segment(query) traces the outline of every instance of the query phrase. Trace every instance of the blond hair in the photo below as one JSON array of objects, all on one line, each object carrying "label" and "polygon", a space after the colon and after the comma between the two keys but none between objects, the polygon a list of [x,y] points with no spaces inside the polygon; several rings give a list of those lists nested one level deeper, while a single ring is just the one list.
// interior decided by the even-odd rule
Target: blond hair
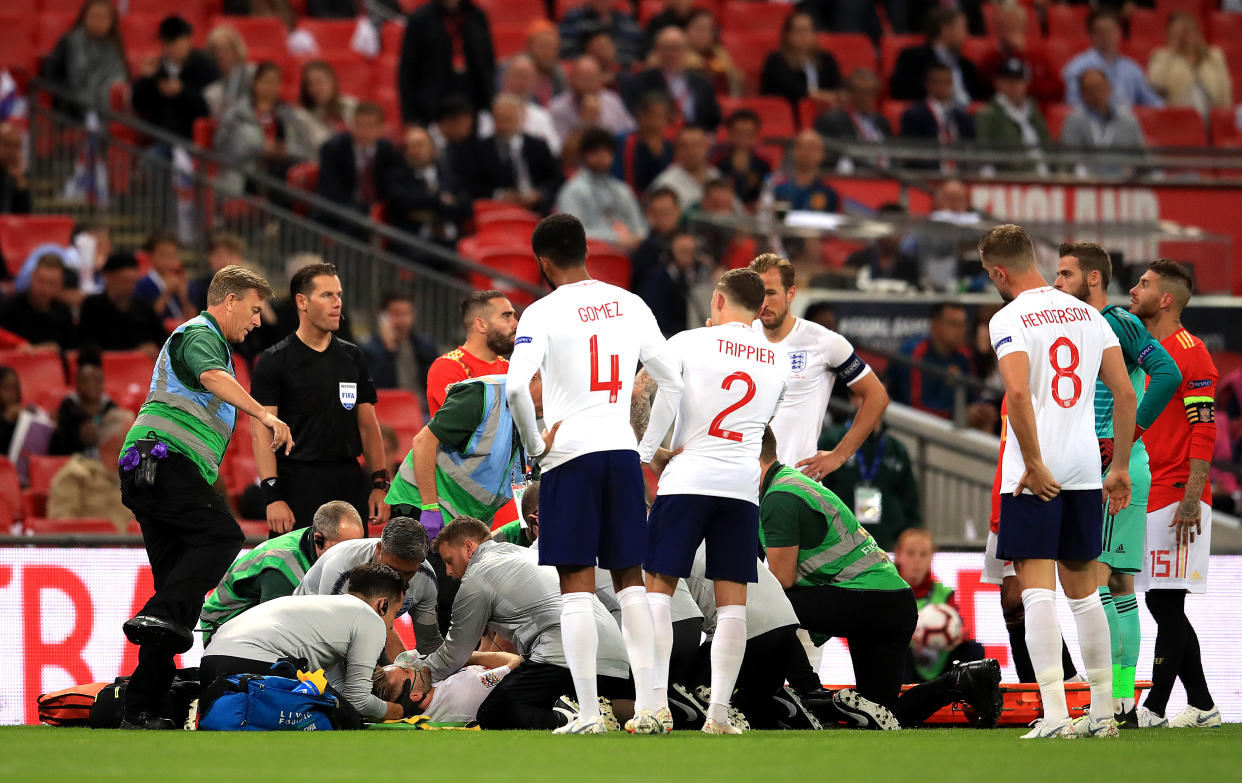
[{"label": "blond hair", "polygon": [[212,28],[205,38],[205,46],[209,48],[214,44],[225,44],[233,48],[237,54],[240,62],[244,65],[248,60],[248,51],[244,39],[234,27],[225,23]]},{"label": "blond hair", "polygon": [[1033,268],[1035,264],[1034,248],[1030,238],[1022,228],[1013,224],[1003,224],[993,228],[982,237],[978,244],[978,249],[982,260],[989,264],[1014,270]]},{"label": "blond hair", "polygon": [[230,295],[243,299],[249,291],[254,290],[262,300],[270,299],[273,292],[269,283],[259,274],[243,267],[235,265],[230,265],[221,269],[214,275],[208,288],[207,303],[209,307],[221,304]]}]

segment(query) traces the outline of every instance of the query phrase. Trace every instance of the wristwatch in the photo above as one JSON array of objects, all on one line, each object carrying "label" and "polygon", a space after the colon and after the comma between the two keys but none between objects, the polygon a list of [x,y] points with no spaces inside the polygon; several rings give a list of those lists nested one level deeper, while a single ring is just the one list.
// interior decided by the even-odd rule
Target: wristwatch
[{"label": "wristwatch", "polygon": [[372,484],[371,486],[372,490],[379,490],[388,491],[391,487],[391,483],[388,479],[388,474],[386,470],[380,470],[371,473]]}]

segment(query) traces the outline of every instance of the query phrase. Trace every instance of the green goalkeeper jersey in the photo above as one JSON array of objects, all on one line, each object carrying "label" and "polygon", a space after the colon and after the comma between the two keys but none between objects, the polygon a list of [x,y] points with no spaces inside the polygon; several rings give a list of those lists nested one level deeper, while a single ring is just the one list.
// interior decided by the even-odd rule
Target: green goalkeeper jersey
[{"label": "green goalkeeper jersey", "polygon": [[[1138,318],[1119,306],[1109,304],[1101,312],[1119,340],[1128,373],[1138,400],[1137,423],[1143,429],[1149,428],[1167,405],[1180,384],[1181,375],[1172,357],[1150,334]],[[1097,379],[1094,398],[1097,438],[1109,438],[1113,437],[1113,395],[1101,379]],[[1134,445],[1141,448],[1141,442]]]}]

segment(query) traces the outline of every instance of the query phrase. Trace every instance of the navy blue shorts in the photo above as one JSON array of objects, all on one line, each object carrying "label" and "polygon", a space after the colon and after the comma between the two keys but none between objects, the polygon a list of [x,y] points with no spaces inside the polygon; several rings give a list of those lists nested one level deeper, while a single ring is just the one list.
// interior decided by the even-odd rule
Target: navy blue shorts
[{"label": "navy blue shorts", "polygon": [[688,494],[657,495],[648,520],[647,547],[644,569],[649,573],[688,578],[698,545],[706,541],[706,577],[741,583],[757,583],[757,566],[759,511],[757,504],[733,498]]},{"label": "navy blue shorts", "polygon": [[596,565],[607,570],[621,570],[641,565],[646,538],[645,487],[637,452],[632,450],[613,450],[580,455],[545,472],[541,476],[539,492],[539,561],[541,565],[592,567]]},{"label": "navy blue shorts", "polygon": [[1100,489],[1062,491],[1052,501],[1043,501],[1028,493],[1015,497],[1010,493],[1002,493],[997,555],[1001,560],[1045,559],[1064,561],[1090,561],[1098,558],[1101,552],[1103,518]]}]

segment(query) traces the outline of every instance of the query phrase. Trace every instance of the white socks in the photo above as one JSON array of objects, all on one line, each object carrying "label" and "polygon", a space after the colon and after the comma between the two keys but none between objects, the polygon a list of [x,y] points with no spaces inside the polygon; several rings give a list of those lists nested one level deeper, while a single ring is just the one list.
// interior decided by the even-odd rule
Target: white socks
[{"label": "white socks", "polygon": [[[655,633],[653,627],[653,615],[648,603],[647,592],[643,586],[637,585],[618,591],[617,596],[621,611],[622,634],[635,684],[635,711],[653,710],[653,690],[657,665]],[[671,624],[669,630],[671,650]],[[667,673],[667,657],[664,669]]]},{"label": "white socks", "polygon": [[[1053,724],[1069,718],[1063,679],[1064,675],[1061,658],[1062,640],[1056,616],[1054,590],[1040,588],[1030,588],[1022,591],[1022,599],[1025,615],[1025,637],[1031,661],[1040,689],[1044,718]],[[1105,652],[1111,655],[1105,626]],[[1101,607],[1100,620],[1104,620]]]},{"label": "white socks", "polygon": [[1094,721],[1111,719],[1113,710],[1112,693],[1113,678],[1111,644],[1107,617],[1098,593],[1094,592],[1084,598],[1068,600],[1074,615],[1078,631],[1079,644],[1091,692],[1090,718]]},{"label": "white socks", "polygon": [[567,664],[572,676],[579,705],[579,717],[585,722],[599,717],[599,710],[596,661],[597,657],[598,639],[593,606],[594,593],[586,592],[563,593],[562,600],[561,625],[563,648]]},{"label": "white socks", "polygon": [[646,599],[649,605],[653,623],[654,637],[655,665],[653,674],[652,701],[651,707],[654,712],[668,707],[667,695],[670,663],[673,644],[673,634],[670,603],[672,597],[659,593],[647,593]]},{"label": "white socks", "polygon": [[740,669],[746,648],[747,632],[746,607],[742,605],[727,605],[718,608],[716,628],[711,647],[711,701],[708,711],[708,718],[721,724],[728,723],[728,707]]}]

